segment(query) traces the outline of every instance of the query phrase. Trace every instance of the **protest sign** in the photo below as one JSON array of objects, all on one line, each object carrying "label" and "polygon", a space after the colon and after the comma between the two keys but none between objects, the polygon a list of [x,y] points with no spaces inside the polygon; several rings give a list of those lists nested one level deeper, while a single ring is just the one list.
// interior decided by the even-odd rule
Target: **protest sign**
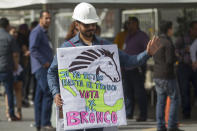
[{"label": "protest sign", "polygon": [[77,47],[59,48],[57,49],[58,69],[60,88],[61,96],[63,100],[63,119],[64,123],[60,126],[66,130],[75,129],[94,128],[115,126],[122,125],[126,125],[126,121],[124,99],[123,93],[121,76],[119,59],[118,50],[116,45],[98,45],[96,46],[85,46]]}]

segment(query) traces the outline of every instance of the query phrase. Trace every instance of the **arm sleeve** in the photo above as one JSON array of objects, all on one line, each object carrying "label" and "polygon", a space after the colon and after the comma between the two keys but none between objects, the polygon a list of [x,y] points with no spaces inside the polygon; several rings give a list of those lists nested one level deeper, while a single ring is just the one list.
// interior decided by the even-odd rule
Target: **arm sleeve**
[{"label": "arm sleeve", "polygon": [[30,40],[30,45],[29,49],[32,57],[36,58],[43,66],[47,61],[43,55],[39,52],[39,44],[41,44],[41,40],[40,35],[39,33],[34,31],[34,33],[33,31],[30,35],[29,42]]},{"label": "arm sleeve", "polygon": [[59,82],[58,73],[58,69],[57,56],[54,56],[53,62],[52,63],[49,69],[48,70],[47,78],[49,87],[50,89],[50,91],[54,97],[57,93],[60,93]]},{"label": "arm sleeve", "polygon": [[147,52],[146,50],[143,52],[137,55],[129,55],[124,52],[120,50],[119,51],[119,55],[121,68],[122,67],[128,68],[135,67],[145,64],[149,57],[150,57]]},{"label": "arm sleeve", "polygon": [[[60,93],[59,77],[58,74],[58,67],[57,54],[56,57],[55,55],[51,65],[48,70],[47,78],[49,87],[50,89],[51,94],[52,92],[53,98],[56,94]],[[63,43],[60,47],[60,48],[71,47],[72,47],[71,43],[70,45],[69,42],[67,42]]]},{"label": "arm sleeve", "polygon": [[167,64],[171,64],[175,62],[175,51],[173,45],[172,45],[168,42],[166,40],[165,49],[165,57],[166,55],[165,59],[166,57],[166,62]]},{"label": "arm sleeve", "polygon": [[195,62],[196,61],[196,57],[197,47],[197,40],[195,40],[192,44],[190,48],[190,55],[192,62]]}]

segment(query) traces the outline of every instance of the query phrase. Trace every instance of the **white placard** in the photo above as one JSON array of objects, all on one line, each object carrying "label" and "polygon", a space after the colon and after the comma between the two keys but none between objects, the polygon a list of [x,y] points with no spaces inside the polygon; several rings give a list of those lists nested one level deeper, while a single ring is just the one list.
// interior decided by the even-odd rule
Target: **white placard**
[{"label": "white placard", "polygon": [[61,96],[63,100],[63,121],[64,121],[63,125],[58,122],[62,121],[58,115],[57,123],[58,127],[64,128],[64,130],[80,129],[89,128],[109,127],[113,126],[126,125],[126,120],[124,100],[120,67],[119,59],[118,50],[116,45],[98,45],[96,46],[85,46],[77,47],[59,48],[57,49],[58,69],[60,88]]}]

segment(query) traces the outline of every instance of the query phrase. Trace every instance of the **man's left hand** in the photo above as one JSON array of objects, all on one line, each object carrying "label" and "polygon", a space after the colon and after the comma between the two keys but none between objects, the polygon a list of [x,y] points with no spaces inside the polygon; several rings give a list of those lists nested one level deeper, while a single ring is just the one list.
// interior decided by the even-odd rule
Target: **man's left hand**
[{"label": "man's left hand", "polygon": [[42,66],[47,69],[48,69],[50,65],[49,62],[47,62]]}]

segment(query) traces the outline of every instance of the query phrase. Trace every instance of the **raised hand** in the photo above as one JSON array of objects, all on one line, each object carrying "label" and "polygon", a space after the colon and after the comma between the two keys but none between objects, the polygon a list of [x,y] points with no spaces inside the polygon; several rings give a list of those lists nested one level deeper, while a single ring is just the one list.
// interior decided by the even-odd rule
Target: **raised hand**
[{"label": "raised hand", "polygon": [[161,48],[161,45],[159,41],[160,41],[158,37],[154,36],[153,39],[150,40],[147,46],[147,50],[146,48],[148,54],[152,56],[153,55]]}]

